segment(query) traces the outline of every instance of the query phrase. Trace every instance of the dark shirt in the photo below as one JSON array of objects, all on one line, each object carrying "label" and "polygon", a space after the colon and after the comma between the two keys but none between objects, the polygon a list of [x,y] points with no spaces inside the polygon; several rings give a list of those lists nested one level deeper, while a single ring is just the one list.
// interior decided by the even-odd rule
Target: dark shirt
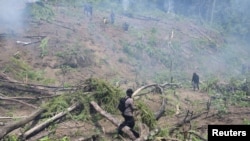
[{"label": "dark shirt", "polygon": [[198,84],[199,82],[199,76],[195,73],[194,73],[192,78],[192,82],[193,82]]}]

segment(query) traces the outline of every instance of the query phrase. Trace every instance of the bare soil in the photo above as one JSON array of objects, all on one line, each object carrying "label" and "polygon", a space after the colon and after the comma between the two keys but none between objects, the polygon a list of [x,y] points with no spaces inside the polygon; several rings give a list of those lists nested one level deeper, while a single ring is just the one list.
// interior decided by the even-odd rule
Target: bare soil
[{"label": "bare soil", "polygon": [[[133,38],[126,32],[122,30],[121,26],[124,21],[131,23],[131,30],[149,30],[153,27],[158,28],[160,32],[158,36],[162,37],[163,39],[167,38],[166,33],[170,32],[172,28],[178,29],[184,34],[188,36],[181,36],[184,43],[188,41],[189,36],[198,35],[198,33],[193,33],[192,31],[196,31],[196,25],[192,24],[181,23],[174,20],[158,22],[154,21],[145,21],[126,17],[121,15],[117,16],[115,25],[103,25],[102,21],[102,17],[108,15],[108,12],[96,11],[91,20],[83,14],[81,10],[76,8],[55,7],[56,16],[52,23],[41,21],[37,22],[30,19],[26,19],[27,25],[21,29],[16,31],[15,36],[7,36],[0,40],[0,48],[1,52],[0,59],[0,70],[3,71],[7,64],[11,62],[11,57],[18,53],[21,59],[26,61],[34,70],[43,70],[46,78],[51,78],[55,80],[53,85],[60,86],[63,81],[71,84],[75,84],[81,80],[84,80],[90,77],[95,77],[107,80],[115,85],[117,81],[120,81],[120,87],[125,89],[129,87],[136,89],[139,87],[135,80],[144,81],[143,77],[152,76],[154,72],[163,68],[161,64],[155,64],[148,69],[152,71],[152,74],[148,73],[142,74],[138,78],[134,68],[134,64],[128,61],[122,62],[118,60],[124,59],[129,61],[129,57],[123,53],[120,43],[123,40],[129,41],[140,40],[147,40],[142,36],[137,39]],[[190,88],[178,88],[175,94],[171,93],[167,94],[168,100],[166,110],[166,115],[158,121],[158,126],[171,128],[176,123],[183,120],[187,111],[193,111],[195,115],[205,110],[207,101],[210,100],[210,96],[206,93],[194,91]],[[218,110],[212,107],[208,115],[204,115],[199,118],[192,121],[192,125],[193,130],[198,130],[202,136],[206,136],[207,128],[207,124],[242,124],[246,121],[250,121],[250,107],[239,107],[228,104],[228,109],[227,114],[217,115]],[[97,133],[96,127],[90,123],[74,121],[67,121],[58,125],[55,135],[57,137],[70,136],[72,141],[83,136],[87,136]],[[35,110],[22,104],[6,101],[0,101],[0,117],[18,117],[27,116]],[[75,53],[89,59],[90,64],[86,64],[66,73],[66,75],[63,75],[59,66],[64,60],[56,55],[61,53],[63,54],[70,53]],[[45,36],[49,39],[48,48],[48,54],[42,58],[40,56],[41,50],[38,43],[27,45],[19,44],[15,41],[36,42],[39,38],[28,38],[24,36]],[[159,108],[162,98],[157,94],[152,94],[146,99],[150,108],[155,111]],[[108,121],[104,119],[100,121],[103,132],[107,134],[114,134],[117,128]],[[8,123],[12,121],[11,119],[0,119],[0,122]],[[8,30],[0,28],[0,33],[8,33]],[[183,54],[187,56],[191,54],[187,48]],[[122,121],[121,115],[113,115],[116,117]],[[216,34],[212,34],[212,38],[217,39]],[[190,46],[187,44],[183,44],[184,48]],[[151,83],[153,80],[147,80],[147,83]],[[11,78],[12,74],[5,73]],[[18,130],[12,133],[21,132]]]}]

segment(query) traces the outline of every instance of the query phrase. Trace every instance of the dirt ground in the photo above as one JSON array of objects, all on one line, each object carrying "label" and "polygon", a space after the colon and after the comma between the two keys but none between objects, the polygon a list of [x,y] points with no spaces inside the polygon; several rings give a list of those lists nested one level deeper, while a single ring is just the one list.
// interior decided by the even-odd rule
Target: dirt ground
[{"label": "dirt ground", "polygon": [[[175,93],[167,93],[167,102],[165,115],[157,121],[157,126],[161,128],[168,128],[170,129],[174,127],[176,123],[183,121],[188,111],[192,112],[194,116],[206,111],[207,102],[210,100],[210,96],[208,94],[196,91],[195,92],[190,89],[182,88],[178,88]],[[191,121],[191,130],[197,131],[200,135],[206,138],[208,125],[219,124],[219,125],[244,124],[248,124],[245,122],[250,120],[249,112],[250,108],[248,107],[240,107],[228,105],[227,113],[223,114],[218,114],[218,109],[212,105],[210,110],[208,114],[203,114],[199,117]],[[68,120],[58,124],[56,129],[51,137],[62,138],[65,136],[70,137],[70,140],[76,141],[80,138],[85,137],[89,137],[98,133],[102,133],[102,136],[109,140],[115,140],[116,134],[116,128],[111,122],[104,118],[97,123],[102,127],[99,129],[90,122],[84,122]],[[6,101],[1,102],[0,113],[1,113],[0,117],[14,117],[18,118],[27,116],[36,110],[22,104],[15,103]],[[135,100],[135,102],[140,99],[147,103],[151,110],[157,112],[161,104],[162,100],[159,94],[155,93],[148,93],[150,94],[141,97]],[[14,119],[1,119],[1,123],[2,122],[6,124],[10,123]],[[122,117],[119,115],[112,115],[116,118],[122,123]],[[49,128],[39,134],[41,135],[50,131]],[[11,134],[18,134],[21,130],[16,130]],[[37,136],[29,139],[31,141],[36,140]],[[181,127],[180,131],[182,131],[184,127]]]},{"label": "dirt ground", "polygon": [[[132,87],[137,90],[138,86],[134,79],[139,75],[135,72],[134,66],[137,65],[130,62],[119,63],[122,58],[130,58],[122,52],[121,40],[131,41],[136,39],[131,38],[129,34],[125,32],[121,29],[121,24],[126,21],[133,23],[130,30],[146,29],[150,29],[153,25],[165,27],[161,30],[169,32],[173,25],[183,27],[183,32],[189,32],[192,27],[184,26],[180,23],[173,21],[169,21],[169,24],[159,23],[152,21],[148,21],[147,24],[143,21],[121,16],[117,17],[115,25],[102,25],[102,17],[109,13],[97,11],[90,21],[88,17],[83,15],[79,9],[73,7],[67,10],[63,7],[56,7],[55,10],[57,15],[55,20],[51,23],[43,21],[37,22],[27,19],[28,26],[23,27],[21,31],[16,30],[16,36],[5,36],[0,41],[0,48],[1,52],[0,59],[0,71],[5,70],[7,64],[11,62],[9,59],[19,53],[20,58],[26,61],[36,70],[43,70],[45,77],[54,79],[56,83],[52,84],[59,87],[63,81],[74,84],[80,80],[84,80],[92,76],[104,79],[111,82],[121,82],[119,87],[124,88]],[[187,111],[193,112],[194,116],[206,110],[207,102],[211,99],[209,94],[201,92],[195,92],[187,88],[178,88],[175,93],[167,93],[167,105],[165,115],[157,122],[158,126],[162,128],[166,127],[171,128],[178,122],[182,121],[185,117]],[[193,130],[199,131],[200,134],[205,137],[207,133],[207,125],[212,124],[245,124],[250,121],[250,107],[240,107],[228,105],[227,113],[218,116],[216,108],[211,105],[211,109],[207,115],[205,114],[191,122]],[[87,136],[101,132],[115,137],[116,127],[104,118],[100,123],[102,126],[102,131],[97,130],[95,126],[91,123],[74,121],[67,121],[59,124],[54,136],[61,137],[66,136],[71,137],[71,140],[77,140],[78,137]],[[92,64],[81,67],[69,72],[63,77],[61,70],[58,66],[61,62],[60,57],[57,57],[56,54],[65,53],[75,53],[87,55],[93,54]],[[14,102],[6,101],[0,101],[0,122],[7,124],[13,121],[13,119],[1,119],[1,117],[25,117],[32,113],[35,109]],[[45,36],[49,39],[48,54],[42,58],[40,57],[41,49],[38,42],[28,45],[20,44],[16,41],[35,42],[40,38],[34,38],[37,36]],[[146,97],[143,97],[152,111],[156,111],[160,106],[162,98],[157,94],[151,94]],[[156,71],[162,69],[161,63],[147,69]],[[0,33],[8,33],[7,30],[0,27]],[[121,121],[122,121],[121,115],[113,115]],[[16,130],[12,134],[18,134],[21,130]],[[159,36],[166,37],[163,31]],[[151,76],[154,74],[146,73],[145,76]],[[72,17],[70,12],[77,13]],[[143,75],[141,74],[142,78],[137,78],[143,81]],[[152,80],[147,80],[147,83],[151,83]],[[35,140],[35,138],[31,138],[30,141]],[[143,41],[143,36],[139,38]],[[189,55],[188,50],[185,55]],[[6,73],[11,77],[11,74]]]}]

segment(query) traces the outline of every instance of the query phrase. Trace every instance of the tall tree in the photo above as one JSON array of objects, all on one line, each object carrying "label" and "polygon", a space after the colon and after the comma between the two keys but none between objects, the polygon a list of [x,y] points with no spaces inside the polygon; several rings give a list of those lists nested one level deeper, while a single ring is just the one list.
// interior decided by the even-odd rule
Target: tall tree
[{"label": "tall tree", "polygon": [[211,13],[210,20],[210,24],[214,23],[213,22],[214,16],[214,12],[216,1],[217,0],[211,0],[213,1],[212,4]]}]

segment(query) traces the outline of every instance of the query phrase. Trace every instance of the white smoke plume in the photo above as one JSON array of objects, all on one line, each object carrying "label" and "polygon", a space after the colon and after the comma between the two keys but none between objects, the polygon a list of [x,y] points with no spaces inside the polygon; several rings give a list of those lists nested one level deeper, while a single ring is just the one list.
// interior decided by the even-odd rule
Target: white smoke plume
[{"label": "white smoke plume", "polygon": [[129,7],[130,3],[130,1],[128,0],[123,0],[122,3],[124,12],[125,11],[127,11]]},{"label": "white smoke plume", "polygon": [[26,4],[27,3],[37,2],[39,0],[0,0],[0,24],[1,28],[0,29],[6,28],[9,30],[15,30],[21,28],[23,25],[24,18],[23,16]]}]

